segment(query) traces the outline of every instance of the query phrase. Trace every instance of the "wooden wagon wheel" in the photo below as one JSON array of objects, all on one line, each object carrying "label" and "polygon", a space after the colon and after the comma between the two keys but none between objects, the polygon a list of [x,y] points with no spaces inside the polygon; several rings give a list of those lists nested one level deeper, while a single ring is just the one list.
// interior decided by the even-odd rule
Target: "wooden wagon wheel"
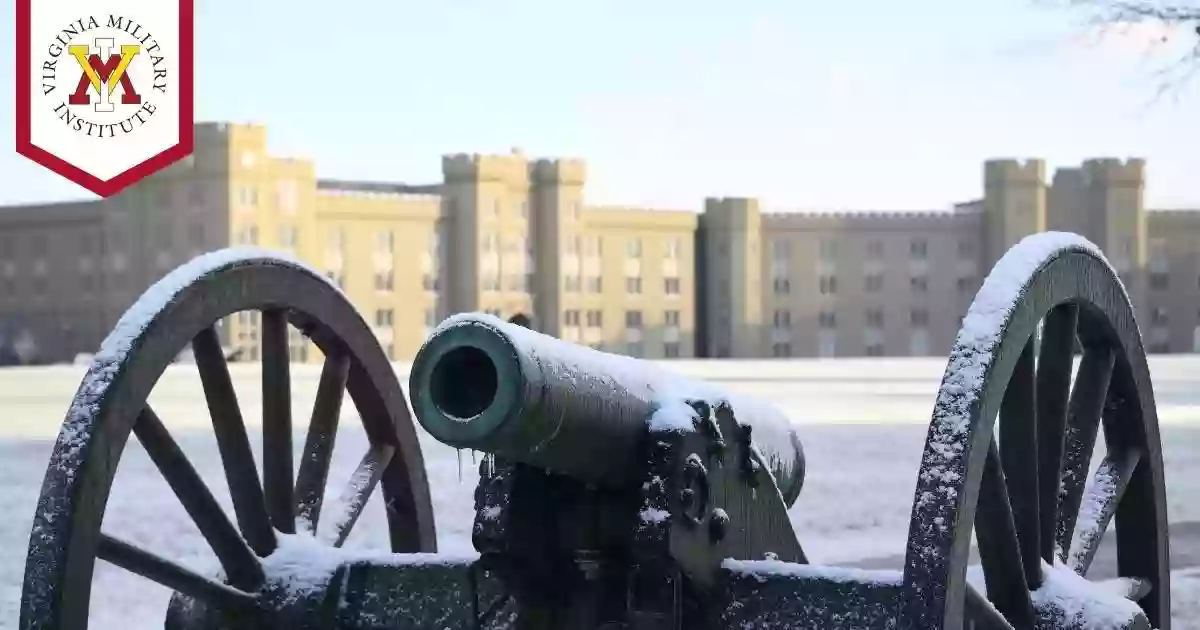
[{"label": "wooden wagon wheel", "polygon": [[[261,560],[277,549],[277,532],[296,533],[297,524],[315,532],[322,503],[343,394],[348,392],[361,417],[370,446],[344,494],[344,512],[336,515],[333,545],[341,546],[377,484],[383,487],[392,550],[398,552],[431,552],[436,546],[432,508],[420,448],[405,398],[389,363],[368,325],[340,291],[314,270],[258,250],[230,249],[204,255],[164,277],[127,311],[102,345],[74,398],[54,448],[39,499],[28,552],[21,606],[21,628],[67,630],[87,628],[94,561],[98,557],[170,588],[213,609],[254,609],[265,579]],[[100,530],[117,463],[132,430],[217,556],[226,582],[205,577]],[[165,368],[190,343],[200,375],[237,519],[235,527],[146,401]],[[214,324],[241,310],[262,312],[263,481],[262,485]],[[306,444],[297,475],[293,477],[292,420],[288,344],[289,322],[315,343],[325,355]]]},{"label": "wooden wagon wheel", "polygon": [[[1131,595],[1154,628],[1170,628],[1170,598],[1167,520],[1160,438],[1149,370],[1130,301],[1121,283],[1097,249],[1079,236],[1046,232],[1025,239],[1007,253],[990,274],[965,317],[941,385],[920,468],[907,547],[900,619],[902,628],[1016,627],[1029,628],[1046,623],[1041,591],[1049,565],[1064,564],[1085,577],[1099,542],[1115,515],[1118,575],[1136,579],[1143,587]],[[965,579],[974,528],[990,607]],[[1106,454],[1085,494],[1085,483],[1099,427],[1103,427]],[[1071,374],[1076,336],[1084,349],[1073,388]],[[1035,349],[1039,322],[1042,326],[1040,348]]]}]

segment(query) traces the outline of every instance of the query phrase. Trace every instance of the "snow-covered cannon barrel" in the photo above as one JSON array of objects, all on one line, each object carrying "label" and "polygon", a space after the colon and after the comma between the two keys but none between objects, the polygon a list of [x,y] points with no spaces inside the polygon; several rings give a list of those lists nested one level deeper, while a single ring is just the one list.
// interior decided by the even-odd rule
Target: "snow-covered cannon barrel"
[{"label": "snow-covered cannon barrel", "polygon": [[[639,363],[590,353],[483,318],[465,316],[446,323],[441,334],[460,328],[493,334],[497,372],[495,388],[466,352],[458,366],[434,336],[414,377],[416,406],[429,431],[452,445],[485,449],[470,527],[475,554],[438,553],[431,495],[417,431],[405,395],[372,329],[342,293],[317,270],[270,252],[238,249],[209,253],[174,271],[146,292],[104,341],[67,412],[34,512],[20,608],[22,630],[81,630],[89,626],[97,559],[167,588],[173,595],[162,602],[167,629],[705,630],[1041,628],[1051,630],[1168,629],[1171,622],[1166,504],[1160,441],[1150,377],[1130,298],[1098,249],[1075,235],[1050,233],[1028,237],[1009,251],[991,272],[967,313],[948,361],[918,468],[903,566],[887,572],[810,565],[787,510],[800,481],[792,431],[762,410],[699,383],[672,379]],[[220,566],[193,569],[102,522],[131,434],[176,496]],[[148,403],[168,365],[190,347],[225,476],[214,493],[173,438],[175,427]],[[300,456],[294,460],[290,361],[297,332],[315,343],[324,359]],[[261,421],[246,423],[222,345],[241,338],[258,338],[261,358]],[[329,493],[332,453],[338,429],[346,394],[362,424],[367,443],[347,483]],[[375,490],[382,492],[388,551],[343,548]],[[1089,580],[1094,560],[1113,551],[1105,540],[1114,540],[1116,581]],[[566,405],[537,388],[546,384],[581,391]],[[103,599],[126,603],[139,589],[103,590]],[[250,427],[261,430],[261,456],[256,459]],[[123,623],[144,616],[124,608],[114,616]],[[560,371],[570,354],[580,372]]]},{"label": "snow-covered cannon barrel", "polygon": [[697,420],[697,429],[710,420],[706,401],[719,400],[738,421],[738,436],[750,439],[770,471],[787,505],[794,503],[803,484],[804,458],[801,442],[788,418],[774,406],[748,397],[735,398],[716,392],[711,385],[682,377],[643,361],[575,345],[479,313],[454,316],[442,323],[417,354],[410,373],[410,395],[417,419],[431,435],[450,446],[481,451],[587,481],[615,487],[638,482],[650,424]]}]

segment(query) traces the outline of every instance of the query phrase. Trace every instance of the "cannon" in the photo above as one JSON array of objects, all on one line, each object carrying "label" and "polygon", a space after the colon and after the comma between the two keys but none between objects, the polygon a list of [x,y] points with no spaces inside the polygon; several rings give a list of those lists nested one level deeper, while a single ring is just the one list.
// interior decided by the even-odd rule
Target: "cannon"
[{"label": "cannon", "polygon": [[[635,360],[584,349],[485,315],[453,315],[433,333],[412,364],[408,399],[370,328],[338,288],[302,263],[265,251],[234,249],[205,254],[161,279],[125,314],[102,345],[71,403],[50,460],[34,516],[21,599],[20,628],[34,630],[86,629],[97,559],[172,589],[163,619],[166,628],[629,630],[753,629],[1170,628],[1170,590],[1164,473],[1152,385],[1131,302],[1117,275],[1095,247],[1075,234],[1045,233],[1024,238],[995,265],[965,316],[938,391],[915,484],[904,566],[892,572],[810,565],[787,513],[804,486],[805,461],[795,427],[773,407]],[[130,434],[136,437],[210,546],[222,568],[210,575],[190,570],[100,527],[117,468]],[[228,484],[232,515],[227,513],[146,401],[168,363],[190,344]],[[474,497],[473,554],[440,554],[416,423],[444,444],[485,453]],[[262,477],[219,343],[218,321],[247,309],[262,312]],[[325,356],[299,468],[294,467],[288,345],[289,326],[310,338]],[[349,394],[370,445],[330,515],[322,514],[334,436],[345,394]],[[349,549],[343,544],[376,489],[385,504],[391,553]],[[1101,583],[1087,578],[1100,541],[1113,526],[1120,579]],[[313,536],[319,519],[332,527],[328,538]]]}]

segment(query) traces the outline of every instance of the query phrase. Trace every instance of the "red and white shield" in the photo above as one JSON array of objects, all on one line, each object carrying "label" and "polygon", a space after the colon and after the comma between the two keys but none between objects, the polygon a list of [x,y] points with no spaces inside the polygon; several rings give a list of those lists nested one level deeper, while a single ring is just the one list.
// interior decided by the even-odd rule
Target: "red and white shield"
[{"label": "red and white shield", "polygon": [[17,52],[17,152],[105,198],[190,154],[193,149],[193,48],[194,0],[16,0]]}]

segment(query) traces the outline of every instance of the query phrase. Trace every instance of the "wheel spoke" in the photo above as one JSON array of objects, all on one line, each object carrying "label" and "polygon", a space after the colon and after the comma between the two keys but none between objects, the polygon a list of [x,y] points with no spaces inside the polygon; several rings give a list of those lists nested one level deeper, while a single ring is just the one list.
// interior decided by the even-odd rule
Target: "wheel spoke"
[{"label": "wheel spoke", "polygon": [[220,583],[129,543],[101,533],[97,553],[98,558],[186,595],[211,604],[218,609],[227,610],[245,609],[254,606],[255,598],[251,595]]},{"label": "wheel spoke", "polygon": [[1019,357],[1001,403],[999,418],[1000,457],[1003,465],[1003,474],[1020,548],[1020,556],[1024,569],[1025,583],[1034,590],[1041,585],[1040,533],[1038,467],[1038,419],[1036,413],[1036,386],[1033,339],[1026,344]]},{"label": "wheel spoke", "polygon": [[1050,311],[1045,319],[1037,366],[1036,398],[1037,396],[1039,505],[1040,519],[1040,557],[1050,565],[1054,562],[1057,521],[1058,496],[1063,460],[1064,438],[1078,315],[1078,307],[1073,304],[1064,304]]},{"label": "wheel spoke", "polygon": [[395,453],[394,447],[387,445],[375,445],[366,453],[339,498],[341,513],[335,516],[333,547],[341,547],[358,519],[365,505]]},{"label": "wheel spoke", "polygon": [[264,578],[261,566],[253,552],[238,532],[197,472],[153,410],[148,405],[141,413],[134,426],[134,433],[218,558],[231,584],[244,590],[254,590],[261,586]]},{"label": "wheel spoke", "polygon": [[994,440],[990,444],[981,481],[974,523],[977,542],[988,598],[1013,626],[1021,628],[1033,628],[1034,616],[1017,534],[999,453]]},{"label": "wheel spoke", "polygon": [[344,397],[350,362],[346,355],[331,355],[326,357],[321,373],[304,450],[300,464],[295,490],[297,517],[300,523],[311,532],[316,532],[338,427],[339,416]]},{"label": "wheel spoke", "polygon": [[276,541],[267,513],[262,488],[258,481],[257,468],[228,368],[220,347],[219,338],[214,328],[209,327],[197,335],[192,343],[194,356],[201,379],[238,524],[243,536],[254,551],[261,557],[267,556],[275,549]]},{"label": "wheel spoke", "polygon": [[1070,399],[1062,469],[1058,494],[1058,516],[1056,545],[1060,559],[1065,562],[1071,546],[1077,518],[1086,484],[1089,468],[1114,366],[1115,356],[1110,349],[1104,346],[1086,347],[1079,367]]},{"label": "wheel spoke", "polygon": [[263,415],[263,487],[267,511],[275,528],[284,533],[295,533],[293,478],[292,429],[288,325],[286,312],[280,309],[269,309],[262,312],[262,381]]},{"label": "wheel spoke", "polygon": [[1075,534],[1068,558],[1068,564],[1079,575],[1085,575],[1091,565],[1103,535],[1107,530],[1140,459],[1140,450],[1128,449],[1122,452],[1108,454],[1098,468],[1094,476],[1087,501],[1083,502],[1080,509]]}]

